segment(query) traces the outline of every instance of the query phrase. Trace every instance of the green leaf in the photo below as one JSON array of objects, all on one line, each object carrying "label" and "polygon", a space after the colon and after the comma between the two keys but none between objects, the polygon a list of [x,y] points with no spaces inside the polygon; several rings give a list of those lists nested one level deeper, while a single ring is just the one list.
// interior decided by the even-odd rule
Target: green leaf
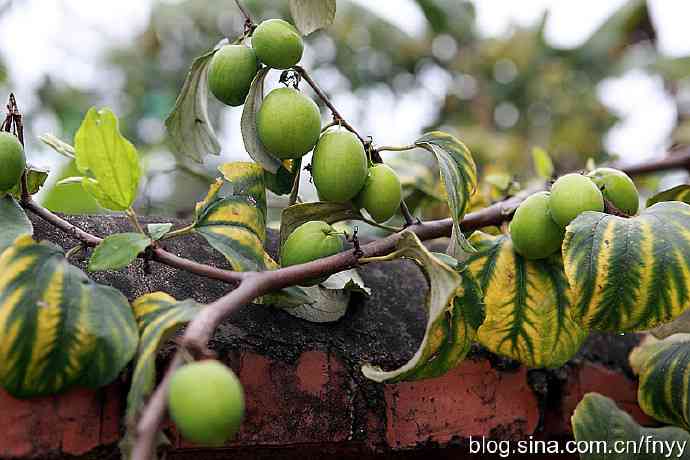
[{"label": "green leaf", "polygon": [[[49,170],[45,168],[41,168],[29,165],[28,164],[26,172],[28,193],[31,195],[35,195],[45,183],[49,174]],[[9,192],[17,198],[20,198],[21,194],[21,187],[19,183]]]},{"label": "green leaf", "polygon": [[647,200],[646,206],[650,207],[659,202],[675,201],[679,201],[690,204],[690,185],[682,184],[656,194]]},{"label": "green leaf", "polygon": [[264,97],[264,81],[270,70],[267,66],[258,71],[251,85],[243,110],[241,121],[241,130],[244,144],[247,152],[252,159],[270,173],[277,174],[282,164],[280,160],[267,151],[261,142],[258,134],[256,117]]},{"label": "green leaf", "polygon": [[554,166],[551,158],[549,154],[543,149],[539,147],[534,147],[532,150],[532,157],[535,168],[535,170],[539,177],[547,180],[552,178],[554,174]]},{"label": "green leaf", "polygon": [[137,348],[138,336],[135,320],[126,298],[116,289],[93,282],[82,271],[68,263],[61,249],[49,243],[36,243],[27,235],[20,238],[0,256],[0,266],[4,267],[0,277],[0,385],[13,395],[21,398],[58,393],[72,386],[101,387],[113,381],[133,356]]},{"label": "green leaf", "polygon": [[88,267],[89,271],[96,272],[110,270],[115,270],[126,267],[136,259],[152,242],[149,237],[140,233],[122,233],[109,236],[102,241],[95,249],[90,259]]},{"label": "green leaf", "polygon": [[120,134],[118,118],[108,109],[97,110],[93,107],[87,114],[75,137],[76,165],[83,174],[89,174],[90,178],[85,178],[82,184],[86,190],[94,196],[103,207],[113,210],[126,210],[131,206],[136,198],[141,171],[137,152],[134,146]]},{"label": "green leaf", "polygon": [[32,224],[21,207],[10,194],[0,197],[0,221],[2,224],[0,227],[0,255],[6,249],[11,246],[18,237],[25,234],[33,234],[33,228]]},{"label": "green leaf", "polygon": [[147,228],[150,236],[153,241],[157,241],[159,240],[168,233],[169,233],[173,226],[173,223],[158,223],[156,224],[148,224]]},{"label": "green leaf", "polygon": [[486,310],[486,319],[477,332],[479,342],[493,352],[515,359],[530,367],[558,367],[568,361],[580,348],[587,334],[572,318],[571,295],[559,255],[539,260],[527,260],[514,251],[511,239],[507,236],[493,236],[477,233],[470,240],[479,251],[468,258],[467,265],[470,271],[479,282],[483,291]]},{"label": "green leaf", "polygon": [[336,0],[289,0],[289,6],[291,15],[298,30],[304,35],[308,35],[317,30],[330,26],[334,22],[336,13]]},{"label": "green leaf", "polygon": [[181,91],[176,101],[175,107],[164,122],[167,130],[172,151],[178,156],[186,156],[201,164],[206,155],[220,155],[221,146],[210,120],[208,113],[208,86],[207,77],[210,63],[213,56],[219,47],[227,41],[219,43],[215,49],[195,59],[186,77]]},{"label": "green leaf", "polygon": [[[580,402],[573,413],[572,422],[574,437],[581,445],[590,447],[589,452],[580,454],[581,460],[660,460],[670,458],[687,458],[687,453],[681,457],[681,449],[686,449],[690,441],[690,434],[677,427],[649,428],[642,427],[627,413],[619,409],[613,400],[597,393],[587,393]],[[665,451],[661,452],[660,443],[666,443]],[[673,452],[668,456],[668,446],[673,446]]]},{"label": "green leaf", "polygon": [[54,150],[58,153],[72,160],[76,158],[76,153],[74,147],[68,143],[64,142],[53,134],[43,134],[45,135],[39,136],[39,140]]},{"label": "green leaf", "polygon": [[638,359],[638,372],[639,376],[638,395],[639,405],[644,412],[660,421],[690,430],[690,343],[686,337],[685,340],[680,342],[664,341],[649,345],[641,352],[644,359]]},{"label": "green leaf", "polygon": [[267,188],[277,195],[286,195],[292,192],[296,176],[301,173],[302,158],[295,160],[287,160],[283,162],[281,166],[275,174],[271,173],[268,171],[264,171],[264,179]]},{"label": "green leaf", "polygon": [[480,308],[478,286],[462,276],[431,253],[425,248],[414,233],[405,230],[399,239],[396,251],[380,260],[393,260],[401,258],[412,259],[419,265],[429,284],[429,289],[424,305],[427,312],[427,322],[425,334],[421,344],[414,356],[405,364],[396,370],[384,371],[379,367],[368,364],[362,365],[362,371],[366,377],[377,382],[391,382],[429,378],[441,375],[457,365],[466,355],[475,336],[475,330],[469,318],[476,318],[476,314],[467,312]]},{"label": "green leaf", "polygon": [[141,337],[137,351],[135,365],[130,388],[127,398],[127,407],[125,415],[126,433],[120,444],[123,458],[127,458],[136,439],[136,422],[147,399],[154,390],[156,381],[156,360],[159,349],[182,327],[191,321],[204,307],[192,300],[178,302],[166,293],[157,292],[142,296],[135,300],[132,306]]},{"label": "green leaf", "polygon": [[682,313],[690,305],[690,205],[679,202],[660,202],[642,211],[637,217],[625,218],[594,212],[581,213],[567,228],[563,248],[565,271],[574,296],[574,319],[587,328],[619,332],[646,330],[661,323],[668,322]]},{"label": "green leaf", "polygon": [[[97,214],[104,211],[90,194],[85,192],[81,182],[78,184],[63,185],[58,187],[54,185],[46,190],[42,197],[42,204],[48,209],[54,212],[60,212],[73,215],[76,214]],[[77,170],[75,161],[70,161],[68,164],[64,165],[57,175],[58,179],[70,177],[81,173]]]},{"label": "green leaf", "polygon": [[442,179],[448,195],[448,201],[454,225],[456,241],[464,251],[471,252],[475,249],[468,243],[459,225],[469,206],[470,199],[477,189],[477,169],[470,151],[462,142],[450,134],[435,131],[426,134],[416,141],[414,144],[431,152],[435,155],[439,163]]},{"label": "green leaf", "polygon": [[[235,271],[260,271],[266,269],[275,268],[276,264],[265,251],[263,245],[266,235],[266,220],[265,213],[258,208],[257,199],[249,195],[232,195],[225,197],[218,195],[224,184],[223,179],[219,179],[211,187],[206,198],[196,206],[194,226],[194,231],[204,237],[210,245],[224,255]],[[247,178],[245,186],[253,180],[258,181],[263,181],[263,171],[258,165],[245,171],[254,179]]]},{"label": "green leaf", "polygon": [[292,232],[298,227],[304,223],[315,220],[320,220],[331,224],[342,221],[349,220],[362,220],[363,216],[350,203],[320,202],[297,204],[286,208],[282,211],[280,232],[281,242],[281,247]]},{"label": "green leaf", "polygon": [[294,316],[311,322],[320,323],[335,322],[342,318],[347,311],[352,292],[368,296],[372,292],[365,285],[357,271],[353,269],[334,274],[318,286],[305,287],[295,286],[264,296],[259,303],[283,309]]}]

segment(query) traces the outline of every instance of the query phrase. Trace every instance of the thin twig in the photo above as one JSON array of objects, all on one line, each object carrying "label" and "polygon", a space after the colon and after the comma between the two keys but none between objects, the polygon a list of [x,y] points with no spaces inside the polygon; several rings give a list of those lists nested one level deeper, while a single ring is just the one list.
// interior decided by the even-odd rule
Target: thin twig
[{"label": "thin twig", "polygon": [[413,150],[414,149],[418,147],[415,145],[406,145],[404,146],[384,146],[378,147],[375,149],[377,152],[388,151],[392,151],[396,152]]},{"label": "thin twig", "polygon": [[355,130],[344,118],[333,104],[330,99],[303,67],[297,65],[292,68],[307,82],[317,95],[321,99],[331,112],[335,121],[342,126],[347,129],[358,137],[362,144],[366,144],[366,139]]},{"label": "thin twig", "polygon": [[[155,248],[152,252],[152,260],[182,270],[184,270],[197,275],[235,285],[245,277],[245,273],[230,271],[199,263],[175,255],[159,248]],[[90,247],[94,247],[98,245],[102,242],[101,238],[91,234],[77,227],[61,217],[42,207],[35,202],[30,198],[21,200],[21,205],[26,209],[62,231],[66,234]]]},{"label": "thin twig", "polygon": [[248,11],[242,4],[239,0],[235,0],[235,2],[245,19],[246,24],[247,23],[252,23],[252,20],[250,15]]}]

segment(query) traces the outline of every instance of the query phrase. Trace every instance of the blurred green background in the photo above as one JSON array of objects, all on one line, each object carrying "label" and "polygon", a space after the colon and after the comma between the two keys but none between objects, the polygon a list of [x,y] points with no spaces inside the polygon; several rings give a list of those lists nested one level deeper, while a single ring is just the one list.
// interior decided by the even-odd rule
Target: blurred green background
[{"label": "blurred green background", "polygon": [[[557,48],[547,38],[548,13],[532,25],[511,27],[499,35],[487,36],[479,29],[476,3],[456,0],[412,0],[399,3],[412,4],[419,18],[414,34],[397,15],[407,14],[391,0],[383,13],[363,6],[364,2],[339,1],[336,22],[330,29],[311,34],[303,63],[355,126],[381,145],[410,143],[425,130],[439,128],[454,133],[471,148],[485,179],[477,205],[501,198],[534,175],[530,151],[540,145],[552,155],[558,172],[583,168],[589,158],[598,163],[622,156],[625,162],[659,155],[676,144],[690,143],[690,57],[661,55],[657,47],[658,27],[645,0],[626,0],[577,47]],[[111,17],[123,25],[98,31],[97,23],[107,20],[110,7],[104,5],[96,22],[73,1],[42,2],[42,7],[29,0],[0,0],[0,26],[6,24],[0,56],[0,96],[15,90],[29,130],[31,162],[53,168],[52,179],[74,175],[72,167],[39,144],[35,137],[49,131],[70,142],[86,110],[93,105],[111,105],[121,117],[124,134],[140,149],[147,174],[137,206],[142,213],[188,215],[221,162],[245,158],[239,131],[240,109],[227,109],[212,101],[211,111],[225,148],[220,158],[210,158],[202,165],[175,158],[167,149],[163,121],[172,107],[192,59],[212,47],[223,37],[240,35],[243,21],[232,0],[149,1],[147,11],[124,18]],[[652,149],[643,148],[643,154],[615,151],[607,138],[623,136],[618,145],[637,145],[635,136],[645,137],[644,123],[620,134],[620,113],[605,102],[620,88],[611,82],[644,80],[658,86],[665,104],[666,132]],[[432,158],[421,151],[386,156],[403,174],[411,204],[424,218],[447,214]],[[40,197],[50,209],[69,212],[98,212],[96,205],[75,185],[55,188],[47,184]],[[256,22],[264,18],[289,17],[286,0],[246,0]],[[59,53],[50,52],[35,36],[38,29],[68,36]],[[305,173],[303,190],[307,199],[315,196]],[[42,60],[42,71],[32,72],[29,60]],[[646,183],[650,190],[659,186],[657,178]],[[283,200],[273,196],[273,207],[281,207]],[[271,78],[275,86],[279,75],[276,71]],[[82,37],[84,27],[95,29]]]}]

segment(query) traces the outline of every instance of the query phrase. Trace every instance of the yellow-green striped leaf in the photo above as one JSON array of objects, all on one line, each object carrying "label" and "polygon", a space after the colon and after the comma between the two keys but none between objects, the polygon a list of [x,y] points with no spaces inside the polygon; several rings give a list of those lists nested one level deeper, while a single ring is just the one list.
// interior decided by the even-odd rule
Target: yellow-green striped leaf
[{"label": "yellow-green striped leaf", "polygon": [[315,220],[319,220],[331,224],[342,221],[349,220],[359,220],[363,219],[361,213],[348,203],[322,202],[313,202],[309,203],[297,204],[284,209],[281,215],[281,225],[280,229],[281,247],[293,231],[298,227],[304,223]]},{"label": "yellow-green striped leaf", "polygon": [[121,135],[118,120],[114,113],[108,109],[98,110],[92,107],[88,112],[75,136],[76,163],[79,171],[90,176],[83,179],[83,186],[102,206],[112,210],[126,210],[131,206],[136,198],[141,171],[137,150],[130,142]]},{"label": "yellow-green striped leaf", "polygon": [[88,269],[93,272],[121,269],[127,266],[135,260],[147,247],[151,245],[152,241],[148,236],[140,233],[123,233],[108,236],[95,248],[89,262]]},{"label": "yellow-green striped leaf", "polygon": [[14,242],[21,235],[33,233],[33,227],[31,222],[26,215],[21,207],[10,194],[0,197],[0,222],[3,222],[0,226],[0,254]]},{"label": "yellow-green striped leaf", "polygon": [[75,385],[96,388],[112,382],[136,352],[138,336],[135,320],[126,298],[116,289],[93,282],[82,271],[68,263],[61,249],[49,243],[36,243],[27,235],[21,237],[0,256],[0,266],[4,267],[0,275],[0,385],[16,397],[26,397],[56,393]]},{"label": "yellow-green striped leaf", "polygon": [[130,389],[127,399],[127,422],[131,423],[135,420],[146,399],[151,393],[155,386],[156,366],[156,356],[159,349],[169,338],[183,326],[190,322],[204,307],[191,299],[179,302],[163,291],[144,295],[135,300],[132,305],[137,324],[141,337],[136,356],[136,361]]},{"label": "yellow-green striped leaf", "polygon": [[475,326],[469,319],[478,317],[471,310],[482,309],[478,299],[482,296],[475,290],[479,287],[457,272],[427,250],[421,243],[415,234],[405,231],[401,235],[395,252],[379,260],[383,261],[403,258],[413,260],[419,265],[429,284],[429,289],[424,305],[427,311],[427,323],[424,337],[417,352],[406,364],[395,370],[385,371],[377,366],[366,364],[362,366],[362,372],[367,378],[379,382],[391,382],[429,378],[441,375],[457,365],[465,356],[474,338]]},{"label": "yellow-green striped leaf", "polygon": [[648,207],[650,207],[657,203],[661,202],[672,201],[679,201],[690,204],[690,185],[682,184],[669,189],[658,193],[648,199],[646,205]]},{"label": "yellow-green striped leaf", "polygon": [[566,274],[574,295],[574,319],[584,326],[593,329],[622,332],[645,330],[671,320],[682,313],[690,304],[690,205],[679,202],[660,202],[629,219],[596,212],[584,212],[567,227],[563,248],[563,252]]},{"label": "yellow-green striped leaf", "polygon": [[560,256],[555,255],[547,259],[527,260],[515,252],[509,236],[493,236],[477,233],[469,241],[479,250],[466,261],[470,271],[479,282],[483,292],[487,318],[478,330],[478,341],[493,352],[515,359],[530,367],[557,367],[569,360],[579,349],[587,334],[572,318],[571,297]]},{"label": "yellow-green striped leaf", "polygon": [[642,410],[649,415],[660,421],[690,430],[690,342],[686,341],[675,342],[671,341],[656,342],[636,352],[644,358],[638,359],[637,368],[639,377],[638,394],[638,401]]},{"label": "yellow-green striped leaf", "polygon": [[[196,205],[194,231],[204,237],[210,245],[224,255],[235,271],[260,271],[268,268],[272,268],[275,264],[264,250],[264,243],[266,235],[266,220],[265,213],[259,208],[260,204],[255,196],[247,195],[232,195],[224,197],[220,195],[220,191],[224,184],[223,179],[219,179],[211,186],[206,199]],[[257,164],[251,171],[253,177],[257,180],[263,181],[263,173]],[[259,174],[254,174],[256,168]]]},{"label": "yellow-green striped leaf", "polygon": [[258,164],[251,162],[234,162],[221,165],[218,169],[228,183],[230,194],[240,196],[248,196],[252,198],[265,219],[267,211],[266,189],[264,178],[264,171]]},{"label": "yellow-green striped leaf", "polygon": [[[627,413],[619,409],[614,401],[597,393],[587,393],[579,403],[572,416],[572,426],[575,439],[585,452],[580,454],[581,460],[659,460],[671,458],[688,458],[688,448],[690,444],[690,434],[678,427],[646,428],[641,426]],[[663,442],[664,450],[660,449]]]},{"label": "yellow-green striped leaf", "polygon": [[477,169],[471,153],[467,147],[459,140],[450,134],[438,131],[434,131],[426,134],[416,141],[414,144],[431,152],[435,155],[440,166],[441,176],[446,189],[457,242],[464,250],[472,252],[473,248],[467,241],[460,228],[460,223],[469,207],[470,199],[477,189]]}]

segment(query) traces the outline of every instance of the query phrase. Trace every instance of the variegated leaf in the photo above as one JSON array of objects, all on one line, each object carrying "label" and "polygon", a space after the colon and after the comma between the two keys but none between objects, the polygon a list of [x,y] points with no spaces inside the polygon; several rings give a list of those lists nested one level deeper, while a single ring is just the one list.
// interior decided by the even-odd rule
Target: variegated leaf
[{"label": "variegated leaf", "polygon": [[585,327],[594,329],[620,332],[645,330],[678,317],[690,304],[690,205],[679,202],[660,202],[642,211],[637,217],[625,218],[594,212],[584,212],[567,227],[563,248],[566,275],[574,295],[574,319]]},{"label": "variegated leaf", "polygon": [[478,331],[479,342],[493,352],[515,359],[530,367],[556,367],[562,365],[578,351],[587,335],[586,331],[572,320],[571,294],[563,270],[561,259],[558,255],[539,260],[527,260],[514,251],[511,239],[507,236],[492,237],[478,232],[469,240],[479,251],[468,258],[467,263],[470,271],[479,282],[484,294],[486,318]]}]

